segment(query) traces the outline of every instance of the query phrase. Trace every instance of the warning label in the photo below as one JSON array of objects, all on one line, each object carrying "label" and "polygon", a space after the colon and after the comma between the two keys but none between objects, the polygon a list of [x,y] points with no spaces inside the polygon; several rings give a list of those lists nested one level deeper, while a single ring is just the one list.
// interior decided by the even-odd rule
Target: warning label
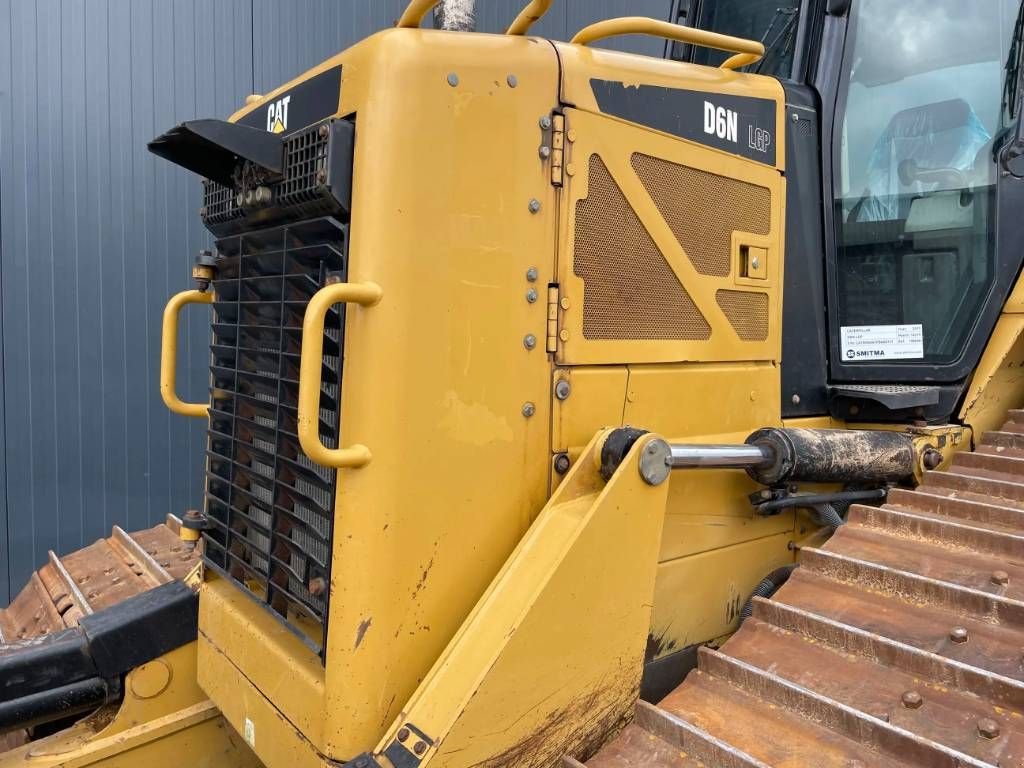
[{"label": "warning label", "polygon": [[841,327],[841,354],[844,362],[852,362],[876,360],[893,360],[920,359],[924,358],[923,328],[921,324],[905,325],[853,326]]}]

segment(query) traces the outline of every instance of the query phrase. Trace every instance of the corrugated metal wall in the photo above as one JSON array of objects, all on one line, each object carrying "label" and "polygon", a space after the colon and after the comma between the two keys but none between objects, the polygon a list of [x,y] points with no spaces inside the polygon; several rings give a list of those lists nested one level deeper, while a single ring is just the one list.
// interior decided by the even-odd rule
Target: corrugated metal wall
[{"label": "corrugated metal wall", "polygon": [[[0,335],[0,484],[0,603],[5,603],[51,549],[65,553],[108,533],[113,524],[139,529],[200,503],[205,422],[169,415],[158,395],[159,331],[163,306],[170,294],[188,287],[194,252],[210,242],[198,219],[199,185],[195,177],[146,153],[145,142],[172,125],[194,117],[227,116],[249,93],[267,91],[370,33],[393,24],[406,2],[397,0],[0,0]],[[625,13],[668,18],[670,0],[560,0],[534,32],[562,40],[588,22]],[[188,314],[178,388],[187,399],[206,400],[207,320],[201,310]],[[480,30],[501,32],[526,0],[478,0]],[[612,40],[613,47],[659,55],[664,45],[648,38]]]}]

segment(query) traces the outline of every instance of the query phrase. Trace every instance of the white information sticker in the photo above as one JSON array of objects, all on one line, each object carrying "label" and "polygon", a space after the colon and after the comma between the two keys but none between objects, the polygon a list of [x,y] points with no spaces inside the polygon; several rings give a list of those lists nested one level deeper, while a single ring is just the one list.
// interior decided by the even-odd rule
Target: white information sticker
[{"label": "white information sticker", "polygon": [[921,324],[903,325],[853,326],[841,327],[841,354],[844,362],[854,362],[876,360],[891,360],[920,359],[924,358],[923,328]]}]

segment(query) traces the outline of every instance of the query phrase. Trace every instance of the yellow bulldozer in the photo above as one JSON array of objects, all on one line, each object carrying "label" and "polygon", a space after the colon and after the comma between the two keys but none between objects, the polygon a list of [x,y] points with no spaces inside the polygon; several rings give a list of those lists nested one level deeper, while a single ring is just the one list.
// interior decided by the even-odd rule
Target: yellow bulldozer
[{"label": "yellow bulldozer", "polygon": [[[152,140],[151,151],[203,177],[202,220],[216,244],[195,261],[196,287],[172,298],[164,314],[161,395],[174,413],[209,420],[203,505],[133,536],[121,531],[72,556],[51,556],[0,619],[0,766],[367,768],[894,766],[1024,766],[1024,184],[1020,0],[812,0],[773,3],[760,40],[725,34],[702,22],[628,17],[598,21],[561,43],[527,34],[551,0],[531,0],[502,36],[419,29],[435,0],[413,0],[397,22],[268,94],[252,96],[231,118],[188,121]],[[175,383],[178,314],[210,311],[210,392],[203,403],[180,400]],[[590,45],[619,34],[668,39],[666,58],[620,53]]]}]

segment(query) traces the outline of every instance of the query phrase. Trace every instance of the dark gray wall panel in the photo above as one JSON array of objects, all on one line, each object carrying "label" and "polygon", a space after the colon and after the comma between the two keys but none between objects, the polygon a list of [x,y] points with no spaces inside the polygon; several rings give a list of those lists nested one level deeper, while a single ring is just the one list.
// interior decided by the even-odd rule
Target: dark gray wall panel
[{"label": "dark gray wall panel", "polygon": [[[190,287],[189,270],[196,251],[210,242],[198,219],[200,186],[196,177],[146,153],[145,142],[178,122],[195,117],[225,117],[242,104],[247,93],[268,91],[373,32],[393,25],[406,4],[403,0],[0,0],[0,372],[0,603],[5,603],[51,549],[66,553],[109,533],[112,524],[137,529],[201,503],[204,421],[169,415],[157,394],[161,311],[170,294]],[[625,13],[667,18],[671,0],[558,0],[532,33],[563,40],[589,22]],[[188,399],[206,399],[208,320],[205,310],[187,308],[180,341],[179,391]],[[480,31],[502,32],[527,0],[478,0]],[[611,48],[661,55],[661,41],[628,36],[605,42]]]},{"label": "dark gray wall panel", "polygon": [[275,0],[253,0],[253,23],[254,79],[256,92],[263,93],[271,90],[293,78],[317,63],[343,50],[376,31],[393,26],[408,3],[404,0],[301,0],[285,3]]},{"label": "dark gray wall panel", "polygon": [[[278,0],[254,0],[253,26],[254,78],[256,92],[264,93],[295,77],[316,63],[344,49],[373,32],[393,25],[407,5],[406,0],[304,0],[286,3]],[[531,34],[565,41],[584,26],[598,20],[623,15],[639,15],[668,20],[672,0],[556,0],[547,15],[530,30]],[[502,33],[528,0],[477,0],[478,32]],[[659,56],[664,52],[664,40],[639,36],[626,36],[600,42],[601,47]],[[433,25],[429,14],[424,26]]]},{"label": "dark gray wall panel", "polygon": [[12,193],[2,182],[8,171],[6,161],[10,153],[3,150],[12,143],[12,124],[10,103],[11,97],[9,88],[12,63],[10,41],[13,34],[9,0],[3,0],[0,4],[0,44],[5,47],[0,53],[0,94],[0,483],[0,581],[0,604],[5,604],[11,593],[9,578],[10,550],[8,532],[6,433],[4,426],[6,422],[5,392],[6,384],[3,350],[3,298],[6,292],[3,267],[3,236],[6,229],[2,213],[6,196]]},{"label": "dark gray wall panel", "polygon": [[[161,310],[170,294],[188,287],[193,253],[209,241],[196,219],[200,190],[196,178],[148,155],[144,144],[159,132],[190,117],[227,114],[252,89],[251,0],[0,0],[0,137],[0,289],[2,293],[4,445],[12,445],[6,457],[0,596],[20,586],[49,549],[67,552],[108,533],[112,524],[138,529],[200,502],[204,422],[171,416],[161,403],[157,388]],[[200,310],[189,315],[182,353],[181,390],[192,399],[205,399],[206,318]]]},{"label": "dark gray wall panel", "polygon": [[[667,0],[555,0],[547,14],[530,30],[530,34],[563,41],[570,39],[578,30],[593,22],[618,16],[646,16],[665,20],[669,18],[672,2]],[[503,32],[527,1],[511,0],[478,0],[478,29],[488,32]],[[662,55],[665,43],[658,39],[639,36],[625,36],[599,42],[600,47],[658,56]]]}]

